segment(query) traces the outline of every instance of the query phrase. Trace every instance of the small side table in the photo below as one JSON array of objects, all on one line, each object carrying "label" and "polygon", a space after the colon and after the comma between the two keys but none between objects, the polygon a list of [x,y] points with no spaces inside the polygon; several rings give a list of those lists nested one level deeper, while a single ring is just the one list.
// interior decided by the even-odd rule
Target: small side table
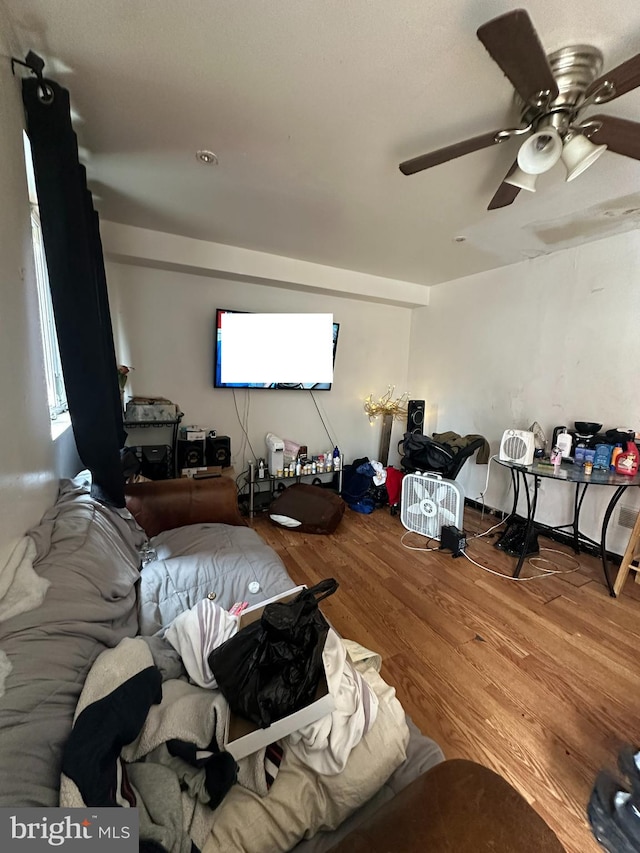
[{"label": "small side table", "polygon": [[[595,470],[587,475],[582,467],[564,462],[558,469],[542,464],[536,458],[532,465],[524,466],[510,461],[502,460],[496,457],[496,462],[510,470],[514,491],[514,498],[511,513],[513,517],[516,513],[521,479],[524,486],[527,508],[527,523],[523,547],[513,574],[518,578],[527,554],[534,528],[539,526],[541,531],[562,531],[568,528],[573,537],[573,547],[576,554],[580,553],[580,542],[584,540],[599,548],[605,581],[611,597],[617,597],[610,575],[606,547],[606,540],[609,523],[616,505],[628,488],[640,486],[640,472],[631,477],[607,471]],[[535,517],[540,483],[542,479],[563,482],[575,486],[573,520],[569,523],[551,526],[536,524]],[[580,513],[585,494],[589,486],[608,486],[615,489],[603,514],[600,543],[580,532]],[[533,484],[533,495],[531,496],[527,477],[531,477]]]}]

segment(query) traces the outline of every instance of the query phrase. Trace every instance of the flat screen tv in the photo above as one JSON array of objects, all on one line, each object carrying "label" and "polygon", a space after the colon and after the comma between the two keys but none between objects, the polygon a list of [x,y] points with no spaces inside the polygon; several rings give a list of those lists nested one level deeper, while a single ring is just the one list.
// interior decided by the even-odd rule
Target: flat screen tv
[{"label": "flat screen tv", "polygon": [[[299,364],[302,349],[309,355],[324,356],[324,364],[330,359],[330,365],[334,365],[340,324],[332,322],[332,334],[319,340],[311,334],[311,319],[318,315],[288,315],[287,320],[291,325],[276,330],[271,318],[282,319],[282,315],[256,314],[226,309],[216,309],[214,352],[214,388],[251,388],[301,390],[331,390],[332,381],[325,381],[327,377],[318,375],[318,381],[291,382],[291,366]],[[278,353],[277,363],[274,367],[273,381],[223,381],[223,362],[226,374],[231,361],[239,358],[237,338],[234,345],[224,333],[223,320],[224,315],[236,315],[249,318],[247,333],[243,340],[243,350],[250,355],[254,363],[262,364],[261,355]],[[299,344],[300,336],[292,333],[299,330],[301,323],[306,332],[303,346]],[[313,381],[314,375],[303,377]]]}]

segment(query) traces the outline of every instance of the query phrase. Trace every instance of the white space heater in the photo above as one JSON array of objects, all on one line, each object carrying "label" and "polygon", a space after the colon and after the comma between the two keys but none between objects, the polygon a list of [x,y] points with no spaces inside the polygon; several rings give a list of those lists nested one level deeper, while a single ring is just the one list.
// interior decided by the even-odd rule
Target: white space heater
[{"label": "white space heater", "polygon": [[499,453],[499,460],[505,461],[520,465],[527,466],[531,465],[534,459],[535,445],[535,437],[533,432],[515,429],[506,429],[502,437]]},{"label": "white space heater", "polygon": [[440,540],[442,526],[454,525],[461,530],[463,526],[464,500],[464,492],[459,484],[451,480],[443,479],[440,474],[426,472],[406,474],[402,482],[401,511],[401,523],[409,530],[430,538]]}]

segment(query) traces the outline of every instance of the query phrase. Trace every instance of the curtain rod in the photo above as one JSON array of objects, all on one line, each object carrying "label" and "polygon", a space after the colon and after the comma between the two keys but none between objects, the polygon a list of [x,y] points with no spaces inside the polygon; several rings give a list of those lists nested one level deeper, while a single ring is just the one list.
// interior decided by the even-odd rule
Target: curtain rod
[{"label": "curtain rod", "polygon": [[26,55],[25,60],[21,60],[14,57],[11,58],[12,73],[15,77],[15,65],[17,64],[30,70],[37,78],[39,82],[39,95],[40,99],[43,104],[49,104],[53,102],[54,98],[54,91],[46,82],[43,75],[43,71],[45,63],[43,59],[34,52],[30,50]]}]

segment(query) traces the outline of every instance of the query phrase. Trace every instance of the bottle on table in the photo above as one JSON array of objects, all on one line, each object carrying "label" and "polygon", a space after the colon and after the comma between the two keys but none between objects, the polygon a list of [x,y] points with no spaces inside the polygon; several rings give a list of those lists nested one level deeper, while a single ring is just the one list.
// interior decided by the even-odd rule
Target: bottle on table
[{"label": "bottle on table", "polygon": [[640,454],[634,441],[628,441],[626,450],[617,455],[615,466],[616,473],[620,474],[624,474],[628,476],[634,476],[638,471],[638,467],[640,460]]},{"label": "bottle on table", "polygon": [[614,472],[616,471],[616,462],[619,455],[623,452],[622,445],[619,443],[615,445],[615,446],[611,454],[610,470]]},{"label": "bottle on table", "polygon": [[565,429],[556,436],[556,445],[560,448],[562,457],[566,458],[571,455],[572,441],[572,437]]}]

